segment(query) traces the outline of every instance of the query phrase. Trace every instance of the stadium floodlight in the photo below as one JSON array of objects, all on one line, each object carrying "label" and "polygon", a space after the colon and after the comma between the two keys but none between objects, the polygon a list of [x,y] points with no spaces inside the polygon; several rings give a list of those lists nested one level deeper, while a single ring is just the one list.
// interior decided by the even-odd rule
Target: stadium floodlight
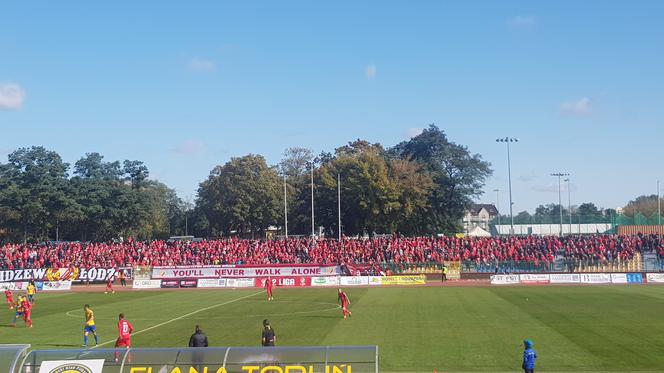
[{"label": "stadium floodlight", "polygon": [[509,194],[510,226],[510,235],[514,235],[514,229],[513,206],[512,196],[511,177],[511,170],[510,147],[510,143],[515,143],[520,141],[519,138],[506,137],[504,138],[497,138],[495,142],[501,143],[505,143],[507,147],[508,172],[508,184]]},{"label": "stadium floodlight", "polygon": [[560,227],[559,234],[562,238],[563,232],[563,227],[562,229],[563,223],[562,205],[561,188],[561,178],[566,176],[570,176],[570,174],[569,173],[561,172],[557,172],[555,173],[551,173],[551,176],[557,177],[558,179],[558,187],[559,201],[558,208],[559,206],[560,220]]},{"label": "stadium floodlight", "polygon": [[[572,233],[572,220],[571,199],[570,178],[563,179],[566,183],[568,195],[568,204],[569,224],[569,230],[568,234],[571,235]],[[580,234],[580,229],[579,232]]]}]

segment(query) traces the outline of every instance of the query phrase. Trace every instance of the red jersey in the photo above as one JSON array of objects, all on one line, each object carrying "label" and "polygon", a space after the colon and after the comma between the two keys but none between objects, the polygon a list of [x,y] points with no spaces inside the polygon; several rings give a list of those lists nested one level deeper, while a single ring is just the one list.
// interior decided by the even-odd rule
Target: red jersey
[{"label": "red jersey", "polygon": [[268,278],[267,280],[266,278],[265,284],[265,288],[268,290],[272,290],[273,287],[272,280]]},{"label": "red jersey", "polygon": [[350,303],[348,298],[345,292],[341,292],[340,294],[339,292],[339,301],[340,301],[342,305],[346,305]]},{"label": "red jersey", "polygon": [[25,313],[30,313],[32,308],[32,304],[29,301],[25,300],[23,301],[22,301],[21,305],[23,308]]},{"label": "red jersey", "polygon": [[130,334],[133,332],[133,328],[130,322],[124,319],[121,319],[118,323],[118,328],[119,338],[122,339],[126,339],[130,338]]},{"label": "red jersey", "polygon": [[107,287],[112,287],[114,279],[112,278],[114,277],[112,277],[108,279],[107,283]]},{"label": "red jersey", "polygon": [[5,292],[4,293],[7,299],[8,300],[12,300],[13,298],[13,293],[9,290],[5,290]]}]

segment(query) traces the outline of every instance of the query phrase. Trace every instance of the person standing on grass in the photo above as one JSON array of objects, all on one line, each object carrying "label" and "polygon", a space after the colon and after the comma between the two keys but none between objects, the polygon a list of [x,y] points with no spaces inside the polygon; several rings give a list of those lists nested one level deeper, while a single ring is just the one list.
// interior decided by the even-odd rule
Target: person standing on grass
[{"label": "person standing on grass", "polygon": [[195,333],[191,335],[189,342],[189,347],[208,347],[208,339],[204,332],[201,330],[199,325],[195,325]]},{"label": "person standing on grass", "polygon": [[269,301],[273,300],[273,285],[272,281],[270,277],[268,277],[265,281],[265,286],[267,294],[268,300]]},{"label": "person standing on grass", "polygon": [[443,263],[442,270],[442,282],[443,282],[447,281],[447,277],[448,269]]},{"label": "person standing on grass", "polygon": [[264,321],[263,319],[263,326],[264,328],[262,334],[262,346],[275,346],[276,339],[276,335],[269,322],[266,318]]},{"label": "person standing on grass", "polygon": [[537,352],[532,348],[534,343],[530,340],[526,339],[523,343],[524,343],[524,347],[522,367],[525,373],[534,373],[535,366],[535,362],[537,357]]}]

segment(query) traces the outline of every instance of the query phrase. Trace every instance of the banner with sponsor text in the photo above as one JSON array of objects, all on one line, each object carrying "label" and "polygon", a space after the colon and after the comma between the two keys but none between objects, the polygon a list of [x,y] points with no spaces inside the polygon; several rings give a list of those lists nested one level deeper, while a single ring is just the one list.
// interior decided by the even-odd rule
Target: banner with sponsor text
[{"label": "banner with sponsor text", "polygon": [[664,273],[648,273],[646,276],[647,282],[650,283],[664,283]]},{"label": "banner with sponsor text", "polygon": [[547,274],[520,274],[519,277],[520,282],[524,284],[546,284],[550,283],[550,276]]},{"label": "banner with sponsor text", "polygon": [[268,280],[272,282],[273,287],[307,287],[311,286],[311,277],[272,277],[268,278],[255,278],[255,287],[265,287],[266,283]]},{"label": "banner with sponsor text", "polygon": [[492,275],[491,278],[491,284],[498,285],[514,284],[518,284],[519,282],[519,275]]},{"label": "banner with sponsor text", "polygon": [[289,276],[336,276],[341,274],[339,266],[323,265],[298,265],[276,266],[275,265],[257,266],[232,265],[230,266],[188,266],[166,267],[153,267],[152,272],[152,279],[181,279],[204,278],[227,278],[236,277],[241,278],[274,276],[272,277]]},{"label": "banner with sponsor text", "polygon": [[156,289],[161,288],[161,280],[137,279],[136,278],[133,282],[133,288],[136,289]]},{"label": "banner with sponsor text", "polygon": [[402,275],[400,276],[383,276],[381,279],[381,285],[422,285],[426,284],[426,275]]}]

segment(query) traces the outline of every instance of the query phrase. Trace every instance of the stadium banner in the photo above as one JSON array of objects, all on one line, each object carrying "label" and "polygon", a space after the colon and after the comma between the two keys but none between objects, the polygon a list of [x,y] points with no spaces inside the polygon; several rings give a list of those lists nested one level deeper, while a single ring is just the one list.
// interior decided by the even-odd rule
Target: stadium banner
[{"label": "stadium banner", "polygon": [[25,281],[31,280],[40,281],[70,281],[78,282],[82,281],[97,282],[104,282],[113,277],[117,277],[118,270],[123,270],[129,279],[132,274],[132,269],[128,267],[119,269],[102,267],[81,268],[73,267],[56,269],[52,268],[21,269],[7,270],[0,271],[0,282]]},{"label": "stadium banner", "polygon": [[339,286],[340,282],[340,278],[336,276],[325,276],[321,277],[312,277],[311,280],[311,286],[315,287],[326,286]]},{"label": "stadium banner", "polygon": [[521,274],[520,276],[519,274],[519,279],[522,284],[546,284],[550,283],[550,276],[547,274]]},{"label": "stadium banner", "polygon": [[227,278],[226,281],[226,285],[227,287],[236,288],[241,288],[254,287],[255,283],[255,279],[253,278]]},{"label": "stadium banner", "polygon": [[367,276],[344,276],[339,278],[341,287],[342,286],[367,286],[369,285],[369,281]]},{"label": "stadium banner", "polygon": [[383,276],[381,279],[381,285],[422,285],[426,284],[426,275],[401,275],[399,276]]},{"label": "stadium banner", "polygon": [[627,283],[639,283],[639,284],[643,283],[643,277],[641,273],[627,273]]},{"label": "stadium banner", "polygon": [[46,360],[41,362],[39,372],[46,373],[102,373],[105,360],[103,359],[93,359],[89,360],[56,360],[50,361]]},{"label": "stadium banner", "polygon": [[243,266],[237,265],[235,266],[186,266],[164,267],[153,267],[152,272],[152,279],[180,279],[203,278],[223,278],[240,277],[238,278],[272,276],[276,277],[285,276],[334,276],[342,274],[339,266],[298,265],[280,266]]},{"label": "stadium banner", "polygon": [[44,282],[40,281],[36,281],[35,286],[38,291],[62,291],[71,290],[72,281],[48,281]]},{"label": "stadium banner", "polygon": [[26,290],[27,286],[30,283],[26,282],[22,282],[21,281],[17,282],[0,282],[0,290],[4,291],[5,290],[15,291],[20,290]]},{"label": "stadium banner", "polygon": [[369,285],[372,286],[378,286],[382,285],[382,277],[380,276],[369,276],[368,281]]},{"label": "stadium banner", "polygon": [[180,287],[183,288],[196,288],[197,286],[197,280],[180,280]]},{"label": "stadium banner", "polygon": [[494,285],[517,284],[519,283],[519,275],[492,275],[491,278],[491,284]]},{"label": "stadium banner", "polygon": [[139,280],[135,279],[132,285],[134,289],[156,289],[161,288],[161,280],[155,280],[143,279]]},{"label": "stadium banner", "polygon": [[575,283],[579,283],[580,281],[580,274],[551,274],[550,277],[550,283],[554,284]]},{"label": "stadium banner", "polygon": [[611,273],[611,282],[615,284],[626,284],[627,282],[627,274],[623,273]]},{"label": "stadium banner", "polygon": [[584,273],[582,274],[581,275],[581,283],[597,284],[601,284],[612,283],[610,274],[604,273]]},{"label": "stadium banner", "polygon": [[[311,286],[311,277],[275,277],[270,279],[274,287],[307,287]],[[268,278],[255,278],[255,287],[263,288],[268,280]]]},{"label": "stadium banner", "polygon": [[227,279],[223,278],[219,279],[198,279],[198,288],[219,288],[226,287],[227,281]]},{"label": "stadium banner", "polygon": [[161,280],[161,288],[179,288],[179,281],[175,280]]},{"label": "stadium banner", "polygon": [[646,276],[647,282],[650,283],[664,283],[664,273],[647,273]]}]

